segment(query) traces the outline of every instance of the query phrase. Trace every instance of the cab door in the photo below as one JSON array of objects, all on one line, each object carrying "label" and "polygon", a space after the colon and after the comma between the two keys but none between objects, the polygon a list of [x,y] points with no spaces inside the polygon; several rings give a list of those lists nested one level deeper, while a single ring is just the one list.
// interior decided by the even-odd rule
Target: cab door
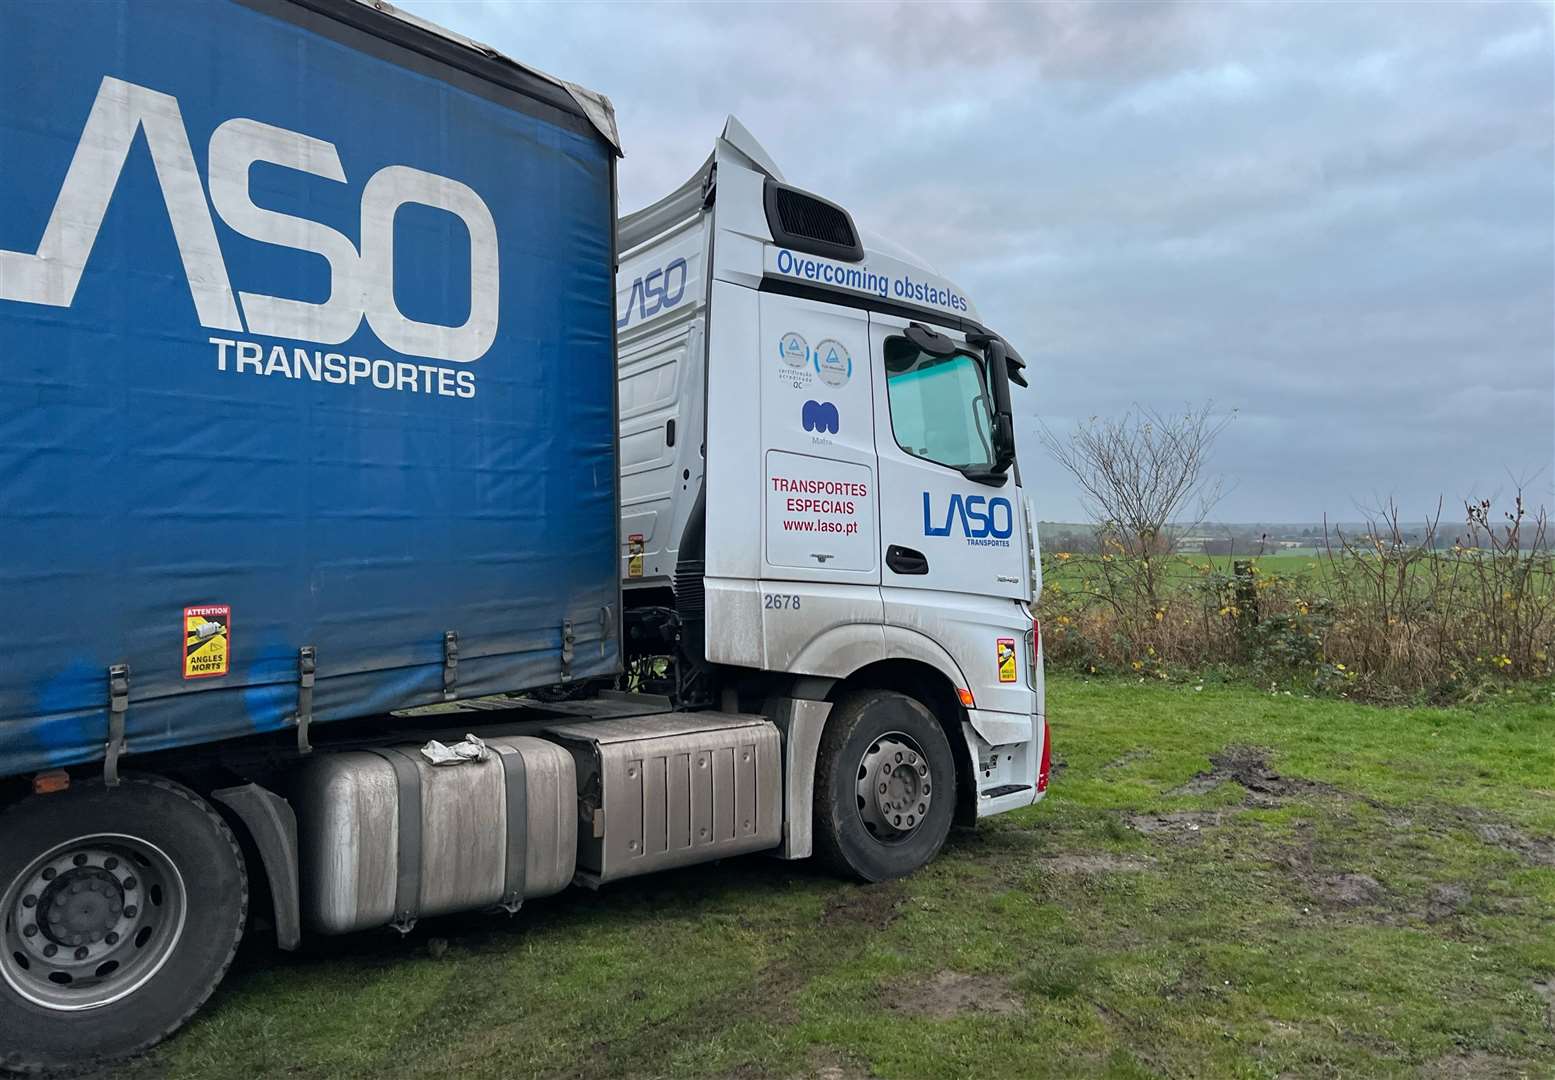
[{"label": "cab door", "polygon": [[995,484],[980,482],[965,475],[994,462],[991,397],[982,351],[967,345],[964,334],[933,326],[957,347],[953,356],[932,356],[913,345],[905,335],[909,320],[871,312],[871,365],[876,388],[876,448],[879,473],[882,588],[935,591],[1026,600],[1024,521],[1013,469]]},{"label": "cab door", "polygon": [[756,378],[745,377],[740,393],[760,401],[762,528],[760,575],[763,666],[769,670],[838,675],[883,658],[873,386],[869,361],[868,314],[858,309],[776,294],[759,294],[760,347]]}]

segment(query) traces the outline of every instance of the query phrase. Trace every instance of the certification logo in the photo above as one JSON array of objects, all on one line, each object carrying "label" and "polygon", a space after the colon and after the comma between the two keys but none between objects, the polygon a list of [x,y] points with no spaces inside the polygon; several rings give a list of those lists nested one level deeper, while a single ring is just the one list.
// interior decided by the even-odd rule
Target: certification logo
[{"label": "certification logo", "polygon": [[785,364],[793,368],[803,368],[810,359],[810,349],[804,337],[794,332],[784,333],[780,341],[780,356]]},{"label": "certification logo", "polygon": [[817,346],[813,354],[813,365],[823,382],[833,387],[841,387],[849,381],[852,373],[852,364],[851,357],[846,348],[839,342],[833,339],[825,339]]}]

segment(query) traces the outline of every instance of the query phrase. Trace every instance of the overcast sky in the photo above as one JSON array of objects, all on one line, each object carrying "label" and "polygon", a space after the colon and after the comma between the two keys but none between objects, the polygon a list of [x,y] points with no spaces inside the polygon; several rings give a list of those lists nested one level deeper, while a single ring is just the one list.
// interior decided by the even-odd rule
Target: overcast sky
[{"label": "overcast sky", "polygon": [[[683,181],[706,156],[726,114],[738,115],[793,182],[846,205],[862,227],[891,237],[967,289],[986,322],[1018,345],[1035,374],[1017,407],[1058,427],[1141,403],[1163,410],[1209,399],[1237,412],[1213,460],[1234,488],[1215,516],[1234,521],[1311,521],[1392,494],[1417,511],[1536,474],[1536,495],[1555,505],[1555,41],[1550,4],[925,4],[784,5],[522,4],[403,0],[408,9],[613,98],[626,153],[619,176],[623,212],[651,202]],[[1024,475],[1045,520],[1077,520],[1075,491],[1036,448],[1030,419],[1022,423]]]}]

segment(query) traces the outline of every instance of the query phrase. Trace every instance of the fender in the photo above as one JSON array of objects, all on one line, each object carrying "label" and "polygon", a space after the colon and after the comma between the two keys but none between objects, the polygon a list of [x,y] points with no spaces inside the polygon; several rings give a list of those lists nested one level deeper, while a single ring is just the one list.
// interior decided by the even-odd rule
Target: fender
[{"label": "fender", "polygon": [[269,884],[273,903],[277,944],[283,951],[295,951],[301,940],[298,862],[297,820],[291,806],[286,800],[258,784],[248,784],[211,791],[211,797],[234,812],[242,823],[259,852]]},{"label": "fender", "polygon": [[791,658],[772,654],[767,657],[767,669],[799,675],[812,675],[844,678],[870,664],[888,658],[891,654],[883,639],[882,626],[877,623],[842,623],[826,626],[802,645]]},{"label": "fender", "polygon": [[920,631],[899,625],[890,625],[883,628],[886,655],[892,658],[917,660],[939,671],[956,687],[967,687],[972,686],[952,656],[936,641]]},{"label": "fender", "polygon": [[[906,659],[918,661],[940,672],[957,688],[971,685],[955,660],[939,643],[921,632],[906,627],[891,625],[844,624],[828,627],[809,640],[792,659],[768,656],[767,669],[844,679],[872,663],[885,659]],[[970,708],[967,715],[973,729],[989,746],[1028,741],[1031,734],[1030,717]],[[873,635],[876,630],[881,631],[879,640]]]}]

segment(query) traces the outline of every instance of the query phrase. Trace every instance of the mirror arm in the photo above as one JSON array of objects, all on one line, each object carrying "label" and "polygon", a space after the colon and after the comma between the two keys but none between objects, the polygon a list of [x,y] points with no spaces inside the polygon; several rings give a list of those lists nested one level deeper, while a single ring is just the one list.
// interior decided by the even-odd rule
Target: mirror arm
[{"label": "mirror arm", "polygon": [[903,336],[922,352],[940,359],[948,358],[957,352],[957,347],[953,339],[930,328],[921,323],[913,322],[906,329]]},{"label": "mirror arm", "polygon": [[1003,469],[998,468],[980,469],[968,468],[959,470],[967,479],[980,484],[995,487],[1003,487],[1007,480],[1007,466]]}]

